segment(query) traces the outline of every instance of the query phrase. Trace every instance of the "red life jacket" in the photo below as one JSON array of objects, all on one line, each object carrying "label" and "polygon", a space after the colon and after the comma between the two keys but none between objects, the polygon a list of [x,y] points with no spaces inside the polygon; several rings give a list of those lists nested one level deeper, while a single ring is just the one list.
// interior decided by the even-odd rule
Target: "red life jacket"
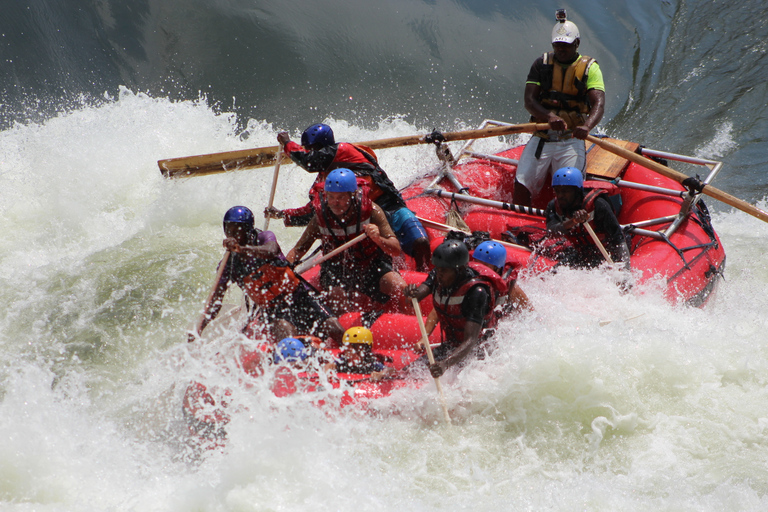
[{"label": "red life jacket", "polygon": [[274,305],[275,300],[279,298],[284,298],[292,294],[300,286],[300,281],[293,271],[287,264],[283,265],[276,261],[265,263],[249,275],[243,278],[244,291],[253,302],[261,306],[267,306]]},{"label": "red life jacket", "polygon": [[[313,199],[313,206],[318,222],[323,252],[325,254],[353,239],[364,232],[366,225],[370,224],[373,205],[368,192],[368,188],[364,180],[357,178],[359,189],[352,197],[352,209],[356,210],[357,215],[352,224],[342,225],[332,213],[327,205],[324,192],[317,194]],[[368,237],[338,255],[334,259],[344,257],[359,264],[367,263],[384,256],[384,252]]]},{"label": "red life jacket", "polygon": [[437,287],[433,293],[434,310],[436,310],[443,335],[444,342],[459,344],[463,341],[463,334],[467,319],[462,315],[461,308],[465,297],[471,288],[478,285],[486,287],[490,297],[490,301],[487,313],[483,319],[483,328],[490,328],[495,326],[496,318],[494,311],[497,300],[500,295],[508,293],[507,283],[497,274],[481,263],[471,261],[468,266],[479,274],[467,280],[459,286],[449,295],[441,295]]},{"label": "red life jacket", "polygon": [[[620,188],[613,183],[604,181],[594,180],[589,180],[584,182],[584,198],[582,203],[582,207],[589,215],[594,211],[596,199],[601,196],[614,196],[620,194]],[[572,245],[577,247],[581,244],[592,244],[594,243],[589,235],[582,225],[580,224],[573,228],[566,234],[561,235],[565,240],[566,245]],[[559,203],[556,200],[555,205],[556,213],[562,218],[564,214]],[[605,242],[605,234],[596,232],[601,242]],[[563,249],[563,239],[557,242],[561,250]],[[553,237],[554,240],[560,237]],[[595,221],[588,221],[591,223]]]},{"label": "red life jacket", "polygon": [[370,199],[375,202],[384,192],[375,178],[378,173],[378,160],[372,149],[366,146],[349,143],[338,143],[336,154],[332,164],[328,167],[324,173],[321,173],[323,181],[331,170],[338,168],[348,168],[354,172],[358,177],[364,179],[370,188]]}]

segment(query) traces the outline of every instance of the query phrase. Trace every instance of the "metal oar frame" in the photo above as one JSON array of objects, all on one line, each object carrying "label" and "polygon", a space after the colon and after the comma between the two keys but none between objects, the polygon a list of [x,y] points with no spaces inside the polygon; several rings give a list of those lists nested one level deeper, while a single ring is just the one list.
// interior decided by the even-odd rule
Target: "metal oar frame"
[{"label": "metal oar frame", "polygon": [[[683,199],[680,210],[677,214],[626,224],[621,226],[625,233],[664,241],[674,248],[685,264],[685,269],[705,252],[700,254],[690,262],[686,262],[683,252],[699,248],[705,248],[718,245],[707,209],[703,202],[699,205],[701,198],[701,186],[711,184],[723,166],[722,162],[655,150],[641,147],[641,154],[649,158],[671,160],[707,167],[709,172],[705,179],[691,178],[693,185],[682,191],[627,181],[620,178],[609,180],[594,177],[595,180],[612,182],[620,187],[636,189]],[[470,149],[476,139],[467,140],[455,156],[451,152],[444,141],[439,140],[439,133],[434,141],[439,162],[435,177],[425,190],[425,194],[434,194],[448,199],[453,202],[459,201],[485,205],[526,214],[538,216],[544,216],[543,210],[513,204],[472,197],[468,194],[469,188],[462,185],[453,173],[453,167],[462,159],[466,157],[512,165],[518,165],[518,160],[475,152]],[[710,243],[684,248],[678,248],[671,242],[670,237],[690,215],[698,204],[697,220],[710,238]],[[458,191],[456,193],[434,188],[444,178],[448,179]],[[493,120],[484,120],[479,129],[490,126],[507,126],[512,124]],[[664,229],[657,230],[645,229],[660,224],[667,225]]]}]

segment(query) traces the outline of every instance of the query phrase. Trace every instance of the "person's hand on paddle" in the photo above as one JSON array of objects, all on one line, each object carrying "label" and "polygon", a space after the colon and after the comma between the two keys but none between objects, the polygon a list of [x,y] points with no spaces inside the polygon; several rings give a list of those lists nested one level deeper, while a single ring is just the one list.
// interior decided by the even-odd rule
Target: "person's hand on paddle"
[{"label": "person's hand on paddle", "polygon": [[566,122],[562,118],[551,112],[550,112],[547,118],[547,122],[549,125],[550,129],[557,131],[565,131],[567,128]]},{"label": "person's hand on paddle", "polygon": [[273,206],[267,206],[264,211],[264,217],[272,219],[283,219],[285,215],[283,211],[278,209]]},{"label": "person's hand on paddle", "polygon": [[224,239],[223,244],[224,248],[230,252],[237,253],[241,251],[241,247],[236,238],[229,237]]},{"label": "person's hand on paddle", "polygon": [[589,216],[588,212],[584,209],[580,209],[582,210],[577,210],[573,215],[573,220],[577,223],[582,224],[588,221],[589,220]]},{"label": "person's hand on paddle", "polygon": [[416,298],[417,300],[421,300],[429,294],[430,292],[429,288],[425,285],[408,284],[403,290],[404,295],[409,298]]},{"label": "person's hand on paddle", "polygon": [[378,226],[372,223],[368,223],[364,228],[366,235],[377,245],[381,247],[382,245],[382,239],[379,228]]},{"label": "person's hand on paddle", "polygon": [[581,125],[573,129],[572,133],[574,137],[581,140],[585,140],[589,134],[590,130],[588,126],[584,125]]},{"label": "person's hand on paddle", "polygon": [[418,353],[422,353],[426,351],[426,348],[422,340],[420,340],[414,344],[412,348],[413,351]]},{"label": "person's hand on paddle", "polygon": [[445,369],[441,361],[436,363],[429,365],[429,370],[432,377],[436,379],[441,377],[445,373]]},{"label": "person's hand on paddle", "polygon": [[562,226],[565,231],[569,230],[573,228],[578,224],[582,224],[590,220],[590,216],[585,209],[575,211],[572,217],[563,222]]},{"label": "person's hand on paddle", "polygon": [[289,141],[290,143],[290,137],[288,133],[289,132],[282,131],[277,134],[277,139],[278,143],[282,146],[285,146]]}]

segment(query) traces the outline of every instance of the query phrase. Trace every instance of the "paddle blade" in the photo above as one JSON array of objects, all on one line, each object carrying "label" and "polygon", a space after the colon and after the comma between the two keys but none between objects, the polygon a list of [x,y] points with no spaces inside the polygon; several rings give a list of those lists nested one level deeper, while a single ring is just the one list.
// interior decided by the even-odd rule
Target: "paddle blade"
[{"label": "paddle blade", "polygon": [[159,160],[158,165],[164,177],[169,178],[178,178],[208,175],[254,167],[264,167],[274,165],[276,161],[276,156],[279,146],[269,146],[271,147],[256,148],[244,150]]}]

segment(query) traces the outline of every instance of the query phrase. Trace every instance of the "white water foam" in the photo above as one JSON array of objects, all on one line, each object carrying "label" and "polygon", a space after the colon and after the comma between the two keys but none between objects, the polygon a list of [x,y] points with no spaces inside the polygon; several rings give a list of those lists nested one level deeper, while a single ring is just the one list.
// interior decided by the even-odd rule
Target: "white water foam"
[{"label": "white water foam", "polygon": [[[69,113],[41,125],[19,126],[0,134],[2,298],[7,307],[0,315],[0,439],[0,501],[4,510],[381,510],[497,509],[592,510],[765,510],[766,496],[768,339],[765,316],[768,261],[762,249],[768,226],[740,212],[718,212],[713,221],[729,256],[725,279],[707,309],[671,307],[652,283],[623,297],[602,273],[562,272],[544,279],[527,277],[521,283],[537,311],[501,325],[498,349],[488,358],[442,380],[454,425],[444,425],[433,385],[398,393],[377,405],[378,415],[330,414],[300,398],[278,401],[259,386],[246,390],[235,363],[217,363],[216,348],[186,345],[183,331],[200,310],[221,252],[221,214],[234,203],[259,209],[266,203],[272,174],[270,168],[168,182],[159,175],[157,159],[274,144],[278,127],[254,121],[243,138],[231,117],[214,113],[204,102],[175,103],[125,91],[114,102]],[[201,375],[233,390],[241,409],[233,410],[227,447],[192,460],[180,411],[180,395],[189,380]],[[383,167],[401,187],[437,163],[429,147],[379,150]],[[371,132],[331,119],[339,140],[367,140],[427,132],[394,118]],[[275,204],[289,206],[303,205],[312,176],[286,165]],[[301,231],[274,226],[285,248]],[[481,151],[499,150],[498,141],[485,140]]]}]

